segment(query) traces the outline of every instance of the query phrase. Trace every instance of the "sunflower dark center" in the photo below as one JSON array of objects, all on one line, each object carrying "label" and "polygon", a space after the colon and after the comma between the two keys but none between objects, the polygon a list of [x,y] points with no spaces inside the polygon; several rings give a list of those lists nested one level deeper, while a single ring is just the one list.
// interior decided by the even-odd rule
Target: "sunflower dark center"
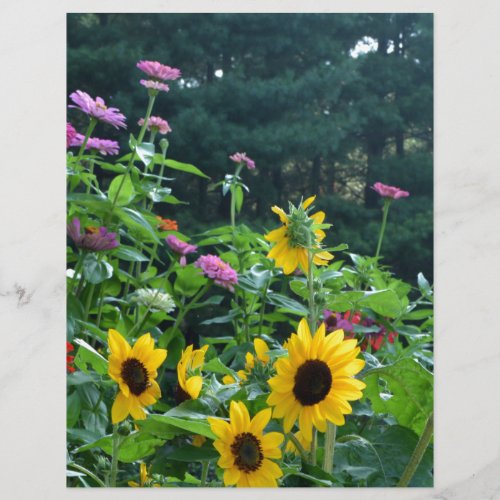
[{"label": "sunflower dark center", "polygon": [[129,358],[122,363],[121,376],[129,388],[131,393],[137,396],[143,393],[150,385],[148,373],[142,362],[134,358]]},{"label": "sunflower dark center", "polygon": [[308,360],[299,367],[295,376],[295,382],[293,392],[297,400],[304,406],[309,406],[320,402],[326,397],[330,390],[332,383],[332,377],[331,372],[327,364],[319,360]]},{"label": "sunflower dark center", "polygon": [[258,470],[262,463],[264,457],[263,454],[260,441],[251,433],[246,432],[237,435],[234,440],[231,446],[231,450],[235,458],[235,464],[241,471],[250,472]]},{"label": "sunflower dark center", "polygon": [[181,384],[177,384],[174,397],[175,399],[176,404],[178,405],[185,401],[192,399],[190,395],[179,385]]}]

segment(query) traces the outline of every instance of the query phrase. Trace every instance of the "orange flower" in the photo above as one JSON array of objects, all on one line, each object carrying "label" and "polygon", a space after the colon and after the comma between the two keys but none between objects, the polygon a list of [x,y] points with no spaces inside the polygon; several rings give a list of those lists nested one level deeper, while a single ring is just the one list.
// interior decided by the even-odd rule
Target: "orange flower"
[{"label": "orange flower", "polygon": [[161,222],[158,226],[158,228],[165,231],[178,230],[178,226],[177,221],[169,219],[165,219],[160,216],[156,216],[156,218]]}]

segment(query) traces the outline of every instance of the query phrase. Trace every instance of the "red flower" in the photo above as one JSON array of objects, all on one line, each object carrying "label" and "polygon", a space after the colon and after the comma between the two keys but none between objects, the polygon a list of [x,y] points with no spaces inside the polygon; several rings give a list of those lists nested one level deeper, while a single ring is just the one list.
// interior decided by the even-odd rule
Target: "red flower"
[{"label": "red flower", "polygon": [[[74,356],[71,356],[67,354],[67,370],[69,373],[73,373],[75,371],[75,367],[71,366],[70,364],[74,362]],[[68,353],[74,350],[74,348],[71,343],[70,344],[67,340],[67,353]]]}]

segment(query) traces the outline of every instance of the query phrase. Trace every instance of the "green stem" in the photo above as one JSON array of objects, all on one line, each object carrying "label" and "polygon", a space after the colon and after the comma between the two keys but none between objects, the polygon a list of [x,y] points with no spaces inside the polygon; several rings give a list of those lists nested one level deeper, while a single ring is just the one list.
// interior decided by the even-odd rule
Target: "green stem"
[{"label": "green stem", "polygon": [[240,163],[237,168],[234,176],[232,179],[232,184],[230,192],[231,192],[231,206],[230,211],[231,221],[231,225],[234,231],[235,226],[236,212],[236,197],[235,193],[236,189],[236,182],[237,178],[238,178],[243,166],[243,163]]},{"label": "green stem", "polygon": [[[90,162],[89,167],[89,171],[92,176],[93,174],[95,162],[93,159]],[[90,179],[86,189],[86,194],[88,194],[90,193],[91,185],[92,180]]]},{"label": "green stem", "polygon": [[73,462],[69,463],[68,462],[68,466],[73,468],[81,472],[82,472],[94,480],[99,486],[104,487],[106,486],[102,480],[93,473],[84,467],[80,465]]},{"label": "green stem", "polygon": [[323,465],[323,469],[326,473],[331,474],[333,469],[334,451],[336,435],[336,425],[328,421],[327,426],[327,430],[325,436],[324,450]]},{"label": "green stem", "polygon": [[116,487],[116,483],[118,467],[118,456],[120,445],[121,438],[118,433],[118,424],[113,424],[112,445],[112,458],[110,474],[110,487]]},{"label": "green stem", "polygon": [[316,328],[316,308],[314,302],[314,285],[313,262],[313,256],[312,247],[311,236],[312,235],[308,234],[308,264],[307,277],[309,294],[309,324],[311,335],[314,335]]},{"label": "green stem", "polygon": [[202,462],[202,468],[200,482],[200,487],[205,487],[208,474],[209,466],[210,464],[208,460]]},{"label": "green stem", "polygon": [[291,441],[299,452],[303,460],[303,461],[307,462],[309,457],[308,456],[308,452],[304,449],[299,441],[295,436],[295,435],[291,432],[287,434],[287,438]]},{"label": "green stem", "polygon": [[87,322],[91,304],[95,288],[95,284],[91,283],[89,288],[87,297],[85,305],[84,320],[84,322]]},{"label": "green stem", "polygon": [[80,157],[81,157],[84,151],[91,134],[95,127],[98,121],[96,118],[92,117],[90,120],[87,130],[85,134],[84,140],[81,146],[80,147],[78,154],[78,161],[80,161]]},{"label": "green stem", "polygon": [[160,292],[160,289],[157,289],[150,303],[147,307],[146,311],[143,316],[140,322],[136,323],[132,328],[129,333],[129,336],[131,336],[137,331],[141,331],[142,328],[149,317],[150,316],[152,307],[156,299]]},{"label": "green stem", "polygon": [[433,433],[433,413],[431,413],[421,436],[414,450],[409,462],[402,475],[396,487],[407,487],[416,471],[431,440]]},{"label": "green stem", "polygon": [[377,247],[376,251],[375,258],[378,258],[379,256],[383,240],[385,231],[389,208],[391,202],[391,198],[385,198],[384,200],[383,213],[382,223],[379,236]]},{"label": "green stem", "polygon": [[316,453],[317,447],[317,429],[313,427],[312,441],[311,445],[310,460],[311,465],[316,465],[317,457],[317,451]]},{"label": "green stem", "polygon": [[96,326],[99,328],[100,323],[102,314],[103,302],[104,290],[104,286],[102,283],[101,286],[99,293],[98,300],[98,311],[97,315]]},{"label": "green stem", "polygon": [[178,327],[185,316],[189,311],[200,299],[206,292],[210,288],[211,284],[209,281],[201,289],[193,298],[190,302],[181,309],[180,309],[177,317],[174,323],[173,327],[174,329],[178,328]]},{"label": "green stem", "polygon": [[69,292],[74,292],[77,277],[81,270],[83,264],[84,254],[82,251],[80,251],[78,257],[74,270],[74,273],[69,286],[68,289]]}]

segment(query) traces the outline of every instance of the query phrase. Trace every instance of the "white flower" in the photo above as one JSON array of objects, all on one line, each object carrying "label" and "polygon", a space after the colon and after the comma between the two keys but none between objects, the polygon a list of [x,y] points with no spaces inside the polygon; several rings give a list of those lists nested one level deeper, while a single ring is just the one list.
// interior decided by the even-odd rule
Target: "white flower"
[{"label": "white flower", "polygon": [[153,309],[162,310],[169,313],[175,309],[175,303],[170,294],[161,292],[156,289],[138,289],[135,293],[131,300],[136,303],[149,307]]}]

